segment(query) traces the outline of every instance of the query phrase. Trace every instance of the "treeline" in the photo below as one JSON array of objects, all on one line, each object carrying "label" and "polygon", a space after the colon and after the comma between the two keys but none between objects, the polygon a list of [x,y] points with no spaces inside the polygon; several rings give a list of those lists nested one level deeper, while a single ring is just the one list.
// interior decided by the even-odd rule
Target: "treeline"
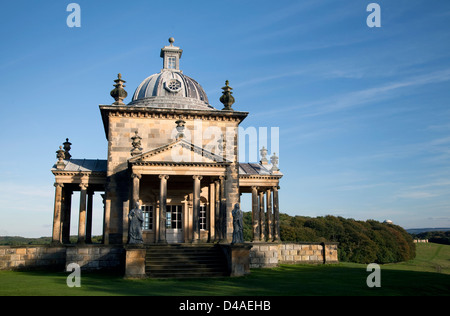
[{"label": "treeline", "polygon": [[[389,263],[409,260],[415,258],[415,247],[412,237],[402,227],[395,225],[382,223],[373,220],[361,221],[332,216],[318,217],[314,218],[299,216],[290,216],[286,214],[280,214],[280,237],[282,241],[288,242],[338,242],[338,255],[340,261],[362,263]],[[246,240],[250,241],[252,237],[251,213],[247,212],[244,217],[245,226],[244,233]]]},{"label": "treeline", "polygon": [[427,231],[429,232],[425,232],[416,234],[412,234],[413,239],[426,239],[430,242],[441,244],[445,244],[450,245],[450,231]]},{"label": "treeline", "polygon": [[0,236],[0,245],[16,246],[27,245],[43,245],[50,244],[50,243],[52,239],[51,237],[29,238],[17,236]]}]

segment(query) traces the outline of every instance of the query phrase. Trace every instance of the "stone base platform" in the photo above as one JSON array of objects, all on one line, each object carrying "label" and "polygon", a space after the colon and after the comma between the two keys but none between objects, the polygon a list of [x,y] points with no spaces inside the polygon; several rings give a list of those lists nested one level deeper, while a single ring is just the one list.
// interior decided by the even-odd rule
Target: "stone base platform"
[{"label": "stone base platform", "polygon": [[[83,271],[115,271],[131,278],[147,276],[146,270],[147,248],[155,245],[132,246],[128,245],[109,245],[87,244],[85,245],[35,246],[0,246],[0,270],[50,269],[64,271],[68,264],[75,263],[79,265]],[[250,268],[263,268],[274,267],[280,264],[310,263],[317,264],[338,263],[337,243],[262,243],[222,244],[204,244],[210,247],[219,247],[224,255],[228,269],[226,275],[235,276],[240,276],[250,273]],[[180,244],[186,247],[201,247],[201,244]]]}]

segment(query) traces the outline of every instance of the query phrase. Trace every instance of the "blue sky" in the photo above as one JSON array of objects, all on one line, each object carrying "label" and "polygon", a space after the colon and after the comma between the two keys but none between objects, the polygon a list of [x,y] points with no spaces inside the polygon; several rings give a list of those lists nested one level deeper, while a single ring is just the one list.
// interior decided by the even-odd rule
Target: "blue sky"
[{"label": "blue sky", "polygon": [[[450,1],[375,1],[381,6],[381,28],[369,28],[366,23],[368,1],[210,1],[77,1],[81,8],[81,28],[69,28],[66,24],[68,1],[50,1],[9,1],[3,4],[0,14],[1,36],[0,64],[2,105],[0,109],[0,235],[51,236],[54,189],[50,168],[56,160],[55,152],[67,136],[73,144],[71,152],[74,158],[106,158],[107,146],[98,105],[113,103],[109,93],[119,71],[127,82],[128,102],[139,82],[163,68],[159,52],[171,35],[183,50],[180,69],[203,86],[212,105],[221,108],[219,100],[224,81],[229,80],[236,99],[234,109],[251,112],[241,127],[279,127],[279,166],[284,175],[281,183],[280,210],[291,215],[322,216],[328,214],[358,219],[390,220],[406,228],[450,226]],[[97,193],[94,214],[94,234],[101,234],[101,203]],[[243,210],[250,211],[248,197],[243,197]]]}]

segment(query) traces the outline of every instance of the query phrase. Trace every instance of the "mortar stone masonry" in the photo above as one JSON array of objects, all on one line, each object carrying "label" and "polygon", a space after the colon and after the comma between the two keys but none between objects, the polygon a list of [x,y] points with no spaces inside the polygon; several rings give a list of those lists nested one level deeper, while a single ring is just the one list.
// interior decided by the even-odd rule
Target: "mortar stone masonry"
[{"label": "mortar stone masonry", "polygon": [[[124,271],[126,262],[127,250],[126,246],[120,245],[91,245],[69,245],[57,247],[49,246],[0,246],[0,270],[23,270],[40,269],[65,270],[66,266],[71,263],[75,263],[79,265],[83,271],[95,271],[112,270],[120,272]],[[266,268],[275,267],[281,264],[314,263],[338,263],[337,243],[244,243],[251,246],[249,253],[249,262],[250,268]]]}]

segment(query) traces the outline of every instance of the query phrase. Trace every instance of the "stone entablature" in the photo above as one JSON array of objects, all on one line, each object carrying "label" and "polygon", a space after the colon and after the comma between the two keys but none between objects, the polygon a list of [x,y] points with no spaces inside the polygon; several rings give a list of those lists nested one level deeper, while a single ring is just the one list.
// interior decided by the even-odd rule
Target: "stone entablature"
[{"label": "stone entablature", "polygon": [[174,122],[180,118],[180,117],[187,121],[201,120],[202,121],[225,122],[239,123],[247,117],[248,112],[234,111],[206,110],[181,109],[175,108],[160,108],[138,107],[106,105],[100,105],[100,109],[104,126],[105,128],[106,136],[108,139],[109,118],[135,118],[165,120],[170,120]]}]

